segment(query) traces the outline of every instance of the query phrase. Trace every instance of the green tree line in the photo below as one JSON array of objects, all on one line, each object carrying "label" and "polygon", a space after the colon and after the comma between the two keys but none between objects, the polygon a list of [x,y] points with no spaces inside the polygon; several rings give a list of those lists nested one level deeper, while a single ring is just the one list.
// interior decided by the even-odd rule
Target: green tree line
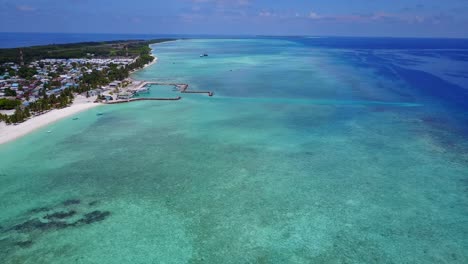
[{"label": "green tree line", "polygon": [[[27,106],[21,108],[21,104],[19,100],[8,100],[15,103],[9,102],[9,108],[14,104],[16,105],[12,108],[8,109],[16,109],[13,115],[0,114],[0,121],[3,121],[8,124],[17,123],[23,122],[31,116],[31,113],[42,113],[54,109],[64,108],[68,106],[72,103],[74,98],[73,93],[70,89],[64,90],[60,95],[56,96],[54,95],[48,96],[45,93],[45,89],[40,93],[44,95],[42,98],[36,101],[31,103]],[[0,99],[0,105],[2,100]]]},{"label": "green tree line", "polygon": [[[59,59],[80,58],[84,58],[88,57],[88,54],[93,54],[98,57],[105,57],[126,56],[128,51],[128,56],[135,57],[139,55],[144,48],[151,44],[169,41],[174,39],[155,39],[153,40],[128,40],[118,41],[96,42],[89,42],[69,44],[38,46],[20,48],[23,50],[24,63],[28,63],[43,59]],[[20,49],[16,48],[10,49],[0,49],[0,63],[13,62],[20,64],[19,57]]]},{"label": "green tree line", "polygon": [[0,110],[10,110],[14,109],[21,104],[20,100],[12,100],[4,98],[0,98]]}]

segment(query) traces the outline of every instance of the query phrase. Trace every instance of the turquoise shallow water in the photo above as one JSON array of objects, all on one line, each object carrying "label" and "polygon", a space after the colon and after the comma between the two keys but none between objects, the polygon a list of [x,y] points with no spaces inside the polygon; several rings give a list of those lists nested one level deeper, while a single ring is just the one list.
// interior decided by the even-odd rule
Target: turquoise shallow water
[{"label": "turquoise shallow water", "polygon": [[[368,60],[357,50],[315,48],[288,40],[185,40],[153,46],[160,62],[134,75],[136,79],[188,83],[191,89],[214,90],[215,96],[184,94],[182,100],[174,102],[139,102],[121,105],[103,106],[77,115],[78,120],[64,120],[0,148],[0,257],[3,263],[468,263],[467,191],[468,159],[465,127],[466,113],[451,104],[421,91],[400,72],[398,78],[372,66],[375,61],[366,61],[365,68],[353,59]],[[177,94],[168,87],[153,87],[148,96]],[[58,217],[57,212],[75,212],[70,216]],[[198,55],[207,52],[211,56],[204,58]]]}]

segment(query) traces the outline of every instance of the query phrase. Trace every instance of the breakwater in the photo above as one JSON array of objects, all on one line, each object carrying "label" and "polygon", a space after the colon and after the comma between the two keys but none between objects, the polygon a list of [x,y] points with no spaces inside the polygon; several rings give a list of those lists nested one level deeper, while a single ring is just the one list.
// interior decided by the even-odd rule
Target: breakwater
[{"label": "breakwater", "polygon": [[[189,85],[182,83],[171,83],[157,82],[145,81],[133,89],[129,89],[128,91],[133,94],[137,94],[140,90],[149,85],[155,85],[174,86],[180,93],[185,94],[206,94],[211,97],[215,94],[211,91],[197,90],[189,90]],[[182,99],[182,96],[171,98],[164,98],[146,97],[136,98],[120,99],[113,101],[107,101],[103,103],[107,104],[116,104],[127,103],[137,101],[177,101]]]},{"label": "breakwater", "polygon": [[188,93],[195,94],[206,94],[211,97],[212,96],[214,95],[214,92],[210,91],[198,90],[189,90],[189,86],[188,84],[180,83],[173,83],[155,82],[144,82],[138,87],[140,88],[144,87],[148,85],[160,85],[173,86],[177,88],[180,92],[181,93],[185,93],[190,94]]},{"label": "breakwater", "polygon": [[177,101],[183,98],[179,96],[180,97],[170,98],[133,98],[126,100],[122,100],[110,101],[104,103],[106,104],[118,104],[131,102],[138,101]]},{"label": "breakwater", "polygon": [[175,87],[176,85],[179,89],[181,93],[185,93],[200,94],[208,94],[210,97],[214,95],[214,93],[210,91],[191,90],[188,90],[189,85],[187,84],[181,84],[177,85],[176,83]]}]

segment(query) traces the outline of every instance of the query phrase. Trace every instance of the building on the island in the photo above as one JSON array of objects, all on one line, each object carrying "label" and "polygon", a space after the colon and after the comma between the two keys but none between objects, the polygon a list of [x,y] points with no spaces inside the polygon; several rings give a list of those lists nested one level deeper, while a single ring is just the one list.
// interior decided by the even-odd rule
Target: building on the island
[{"label": "building on the island", "polygon": [[35,96],[39,96],[40,91],[44,88],[42,87],[36,87],[32,92],[33,95]]},{"label": "building on the island", "polygon": [[62,87],[51,90],[46,92],[47,95],[50,95],[55,94],[55,95],[59,94],[63,91],[70,88],[71,87],[63,86]]},{"label": "building on the island", "polygon": [[28,91],[33,90],[36,86],[36,84],[32,84],[28,86],[27,86],[26,90]]},{"label": "building on the island", "polygon": [[117,88],[121,86],[122,82],[120,81],[113,81],[115,82],[111,82],[109,85],[110,88]]},{"label": "building on the island", "polygon": [[78,86],[74,83],[70,82],[66,83],[65,86],[67,88],[74,87]]},{"label": "building on the island", "polygon": [[53,89],[46,92],[46,93],[48,96],[52,95],[56,95],[61,93],[62,89],[60,88],[55,88],[57,89]]},{"label": "building on the island", "polygon": [[11,84],[11,89],[16,90],[20,89],[19,88],[19,84],[18,83],[15,83]]},{"label": "building on the island", "polygon": [[126,100],[130,99],[133,95],[132,93],[126,92],[122,92],[118,94],[117,98],[122,100]]},{"label": "building on the island", "polygon": [[29,95],[29,100],[26,100],[30,103],[36,102],[39,98],[33,95],[31,95],[30,97]]},{"label": "building on the island", "polygon": [[88,91],[88,95],[91,96],[97,96],[103,93],[103,90],[101,89],[96,89]]}]

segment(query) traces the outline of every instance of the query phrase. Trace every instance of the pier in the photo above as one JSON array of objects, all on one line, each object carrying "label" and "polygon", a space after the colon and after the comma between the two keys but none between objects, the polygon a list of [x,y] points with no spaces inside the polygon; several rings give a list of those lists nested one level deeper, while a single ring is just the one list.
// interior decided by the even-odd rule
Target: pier
[{"label": "pier", "polygon": [[188,90],[189,86],[188,84],[173,83],[155,82],[146,81],[136,88],[136,90],[140,89],[148,85],[158,85],[173,86],[177,88],[181,93],[185,93],[190,94],[188,93],[195,94],[206,94],[211,97],[212,96],[214,95],[214,92],[210,91],[190,90],[189,89]]},{"label": "pier", "polygon": [[179,89],[181,93],[185,93],[200,94],[208,94],[210,97],[214,95],[214,93],[210,91],[204,91],[192,90],[188,90],[189,85],[187,84],[179,84],[181,85],[176,85]]},{"label": "pier", "polygon": [[180,97],[170,98],[133,98],[126,100],[122,100],[110,101],[104,103],[106,104],[118,104],[131,102],[138,101],[177,101],[182,99],[182,97],[178,96]]},{"label": "pier", "polygon": [[[182,94],[206,94],[211,97],[215,94],[211,91],[195,90],[189,90],[189,85],[182,83],[170,83],[158,82],[144,81],[137,86],[127,91],[135,95],[140,90],[145,87],[149,85],[156,85],[173,86]],[[137,101],[177,101],[183,98],[179,96],[174,98],[143,98],[145,97],[137,98],[120,99],[113,101],[106,101],[105,104],[116,104],[127,103]]]}]

